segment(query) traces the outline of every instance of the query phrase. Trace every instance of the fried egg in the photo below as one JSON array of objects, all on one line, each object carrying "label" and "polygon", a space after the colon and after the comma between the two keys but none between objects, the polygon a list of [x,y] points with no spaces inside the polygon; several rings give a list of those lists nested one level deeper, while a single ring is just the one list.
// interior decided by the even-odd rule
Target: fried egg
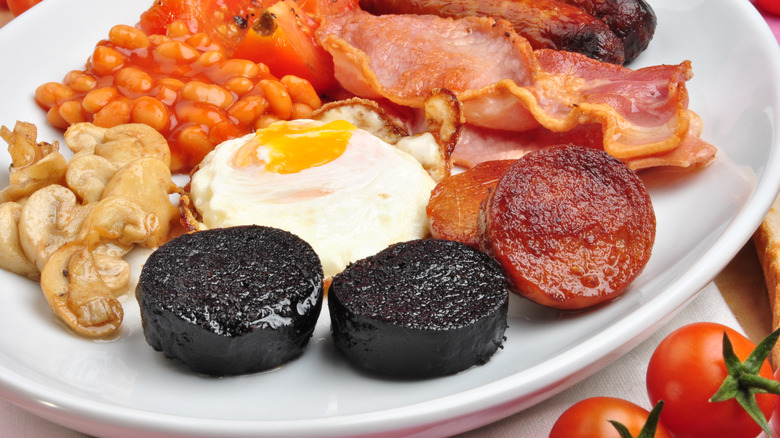
[{"label": "fried egg", "polygon": [[287,122],[278,122],[253,134],[224,142],[207,155],[191,178],[190,197],[205,227],[214,228],[254,224],[280,228],[296,234],[310,244],[321,259],[325,276],[331,276],[341,271],[351,262],[374,254],[393,243],[425,237],[429,232],[425,209],[435,182],[419,163],[410,155],[346,121],[340,120],[325,122],[310,120],[296,120]]}]

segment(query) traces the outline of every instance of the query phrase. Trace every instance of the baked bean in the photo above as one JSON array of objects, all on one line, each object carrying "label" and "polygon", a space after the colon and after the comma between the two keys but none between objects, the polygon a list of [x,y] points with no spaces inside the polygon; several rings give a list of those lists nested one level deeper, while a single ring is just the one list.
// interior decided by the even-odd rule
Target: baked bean
[{"label": "baked bean", "polygon": [[[208,139],[208,134],[200,127],[196,125],[191,125],[185,127],[178,132],[176,139],[179,144],[184,147],[194,155],[198,163],[214,147]],[[200,155],[200,159],[196,158]]]},{"label": "baked bean", "polygon": [[149,96],[142,96],[135,100],[132,105],[130,118],[131,122],[138,123],[143,123],[150,126],[158,131],[162,131],[168,127],[170,115],[168,109],[165,104],[159,100]]},{"label": "baked bean", "polygon": [[172,106],[178,99],[178,91],[184,86],[184,82],[173,78],[163,78],[158,81],[159,88],[155,97],[164,103],[168,106]]},{"label": "baked bean", "polygon": [[210,130],[208,134],[208,138],[211,145],[217,145],[232,138],[240,137],[243,133],[236,125],[228,121],[224,121],[219,123]]},{"label": "baked bean", "polygon": [[39,86],[36,90],[35,95],[36,102],[45,109],[49,109],[57,105],[74,97],[75,93],[73,89],[63,84],[54,82],[50,82]]},{"label": "baked bean", "polygon": [[125,58],[123,54],[117,50],[111,47],[100,45],[95,48],[91,61],[92,68],[98,75],[110,75],[117,71],[124,66]]},{"label": "baked bean", "polygon": [[72,70],[66,74],[63,80],[63,84],[70,86],[70,82],[71,84],[75,78],[82,74],[84,74],[84,72],[79,70]]},{"label": "baked bean", "polygon": [[210,67],[218,64],[226,59],[224,53],[216,50],[207,51],[200,54],[198,61],[198,64],[203,67]]},{"label": "baked bean", "polygon": [[241,77],[252,79],[258,75],[261,72],[256,63],[248,60],[238,59],[228,59],[220,64],[216,72],[211,79],[217,82],[224,82],[232,78]]},{"label": "baked bean", "polygon": [[254,121],[264,114],[268,106],[267,101],[262,96],[256,95],[249,95],[239,100],[228,108],[228,114],[238,120],[240,123],[251,126]]},{"label": "baked bean", "polygon": [[271,74],[270,69],[266,64],[262,63],[257,63],[258,71],[258,76],[257,74],[258,79],[274,79],[275,77]]},{"label": "baked bean", "polygon": [[184,21],[180,20],[176,20],[169,24],[167,28],[167,35],[174,38],[186,36],[190,34],[190,30],[188,26]]},{"label": "baked bean", "polygon": [[182,122],[187,122],[204,126],[212,127],[228,118],[220,110],[210,105],[194,103],[181,103],[175,106],[175,112],[178,119]]},{"label": "baked bean", "polygon": [[211,50],[219,50],[219,46],[213,43],[210,37],[206,34],[201,32],[202,33],[197,33],[186,38],[185,42],[189,45],[195,48],[199,51],[203,52]]},{"label": "baked bean", "polygon": [[250,79],[242,77],[237,77],[229,80],[225,83],[226,88],[230,91],[240,96],[245,94],[251,91],[254,87],[254,83]]},{"label": "baked bean", "polygon": [[101,127],[108,128],[128,123],[130,119],[130,107],[129,103],[123,100],[114,100],[106,105],[93,115],[93,124]]},{"label": "baked bean", "polygon": [[165,42],[173,41],[174,39],[168,35],[152,34],[153,35],[148,35],[149,40],[152,47],[156,47]]},{"label": "baked bean", "polygon": [[125,96],[130,96],[147,92],[153,88],[153,80],[150,74],[137,68],[131,67],[125,67],[118,71],[114,79],[114,84]]},{"label": "baked bean", "polygon": [[159,86],[158,91],[154,97],[162,102],[169,107],[174,105],[178,98],[178,91],[165,86]]},{"label": "baked bean", "polygon": [[163,63],[173,62],[177,64],[182,64],[191,62],[199,58],[200,54],[196,49],[181,41],[173,40],[162,43],[153,49],[154,56],[157,61]]},{"label": "baked bean", "polygon": [[277,116],[273,115],[274,114],[265,113],[256,120],[254,124],[254,127],[256,130],[263,129],[280,120]]},{"label": "baked bean", "polygon": [[114,87],[101,87],[91,91],[85,95],[82,101],[82,108],[88,113],[95,114],[109,103],[114,100],[119,96],[119,91]]},{"label": "baked bean", "polygon": [[292,112],[291,119],[306,119],[311,118],[313,111],[312,107],[309,106],[304,103],[296,102],[292,104]]},{"label": "baked bean", "polygon": [[68,122],[63,119],[59,112],[60,106],[58,105],[53,105],[47,112],[47,121],[53,126],[61,129],[65,129],[70,126]]},{"label": "baked bean", "polygon": [[86,93],[94,89],[98,84],[97,78],[87,73],[77,71],[73,71],[66,80],[65,83],[74,91],[78,93]]},{"label": "baked bean", "polygon": [[205,83],[197,81],[192,81],[185,84],[180,91],[180,96],[185,99],[195,102],[206,103],[224,109],[231,105],[234,100],[233,95],[226,89],[218,85]]},{"label": "baked bean", "polygon": [[287,89],[293,101],[299,102],[307,105],[312,109],[318,109],[322,104],[321,100],[316,91],[309,81],[293,75],[286,75],[279,80]]},{"label": "baked bean", "polygon": [[158,83],[161,85],[177,91],[183,87],[185,83],[181,80],[174,78],[167,77],[159,79]]},{"label": "baked bean", "polygon": [[114,25],[109,32],[109,41],[110,41],[120,47],[132,50],[145,48],[149,47],[150,43],[149,37],[144,32],[137,28],[127,25]]},{"label": "baked bean", "polygon": [[270,110],[280,119],[286,120],[290,119],[292,112],[292,100],[286,88],[281,82],[273,80],[263,79],[257,83],[262,90],[265,98],[268,101]]},{"label": "baked bean", "polygon": [[78,100],[71,100],[66,102],[65,102],[60,105],[59,112],[62,119],[66,121],[69,125],[82,122],[86,122],[88,120],[82,108],[81,102]]}]

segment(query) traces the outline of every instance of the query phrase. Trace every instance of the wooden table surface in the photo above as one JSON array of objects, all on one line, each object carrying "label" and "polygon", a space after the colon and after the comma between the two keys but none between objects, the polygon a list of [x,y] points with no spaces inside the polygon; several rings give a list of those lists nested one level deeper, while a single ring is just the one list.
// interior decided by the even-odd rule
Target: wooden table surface
[{"label": "wooden table surface", "polygon": [[[753,243],[748,241],[741,250],[733,259],[717,276],[714,280],[730,308],[748,336],[756,343],[771,331],[771,316],[765,283]],[[0,7],[0,27],[10,21],[13,17],[6,7]]]}]

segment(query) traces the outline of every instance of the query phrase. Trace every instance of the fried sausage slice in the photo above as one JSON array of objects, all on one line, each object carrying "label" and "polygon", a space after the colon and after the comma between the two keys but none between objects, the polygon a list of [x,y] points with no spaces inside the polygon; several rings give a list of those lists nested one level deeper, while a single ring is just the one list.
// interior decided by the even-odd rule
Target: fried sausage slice
[{"label": "fried sausage slice", "polygon": [[557,0],[479,0],[359,0],[362,9],[375,15],[390,14],[429,14],[452,18],[461,18],[467,16],[487,16],[506,19],[511,23],[517,33],[527,39],[534,49],[545,48],[578,52],[600,61],[623,65],[625,56],[622,42],[606,23],[576,7]]},{"label": "fried sausage slice", "polygon": [[565,3],[579,8],[591,15],[605,22],[614,33],[621,39],[624,49],[624,64],[632,61],[647,48],[654,35],[657,24],[657,18],[653,9],[645,0],[560,0]]},{"label": "fried sausage slice", "polygon": [[426,211],[432,237],[437,238],[458,241],[474,247],[479,247],[479,238],[477,223],[481,202],[495,186],[500,178],[516,160],[495,160],[481,163],[465,171],[446,178],[439,182],[432,192]]},{"label": "fried sausage slice", "polygon": [[656,220],[650,197],[641,180],[621,162],[601,151],[580,146],[564,145],[546,148],[527,154],[510,167],[485,200],[479,215],[479,229],[482,248],[502,264],[518,293],[540,304],[561,309],[581,309],[611,300],[623,293],[644,268],[650,257],[655,237]]}]

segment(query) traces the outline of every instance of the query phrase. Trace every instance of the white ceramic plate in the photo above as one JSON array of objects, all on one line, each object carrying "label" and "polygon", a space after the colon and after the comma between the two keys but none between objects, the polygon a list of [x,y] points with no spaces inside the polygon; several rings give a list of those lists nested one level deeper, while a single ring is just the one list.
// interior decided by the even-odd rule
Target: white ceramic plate
[{"label": "white ceramic plate", "polygon": [[[126,319],[120,339],[102,343],[81,339],[65,331],[50,313],[37,284],[0,271],[0,395],[36,414],[76,430],[99,436],[216,436],[231,437],[252,436],[447,435],[475,428],[531,406],[583,379],[638,344],[705,286],[747,241],[774,199],[780,184],[777,129],[780,124],[780,49],[764,22],[746,0],[654,0],[659,26],[649,49],[634,63],[633,67],[692,59],[695,76],[689,83],[691,106],[705,121],[703,137],[720,148],[717,162],[694,174],[654,170],[643,174],[657,211],[657,239],[650,264],[622,298],[596,310],[566,315],[513,298],[505,347],[487,364],[453,376],[421,381],[382,379],[355,371],[336,354],[329,338],[326,310],[304,356],[274,372],[219,380],[195,376],[151,349],[144,341],[135,297],[124,297]],[[134,24],[150,0],[47,0],[0,30],[0,123],[10,127],[18,119],[37,123],[41,140],[61,139],[61,133],[48,127],[43,113],[32,100],[35,87],[44,82],[61,79],[69,70],[82,67],[95,44],[116,23]],[[2,153],[0,169],[6,169],[11,159]],[[7,181],[7,170],[0,170],[0,181]]]}]

